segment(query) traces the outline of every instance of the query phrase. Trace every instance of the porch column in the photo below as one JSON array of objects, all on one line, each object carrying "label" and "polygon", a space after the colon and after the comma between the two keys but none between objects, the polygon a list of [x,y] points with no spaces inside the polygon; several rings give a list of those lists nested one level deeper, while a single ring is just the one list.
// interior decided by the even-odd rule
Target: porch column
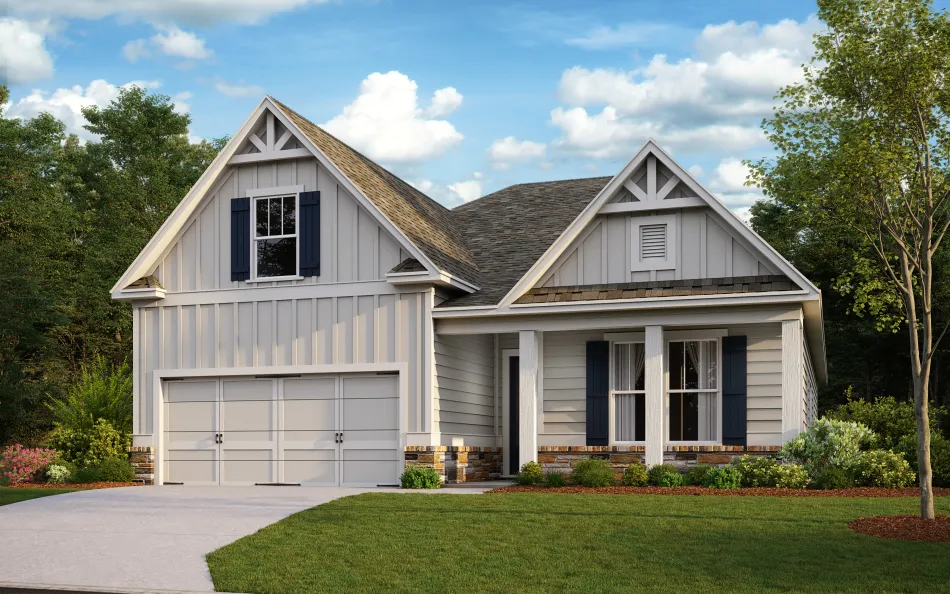
[{"label": "porch column", "polygon": [[804,352],[802,322],[799,318],[791,320],[783,320],[782,326],[782,442],[792,439],[802,432],[804,401]]},{"label": "porch column", "polygon": [[531,461],[537,461],[538,441],[538,405],[541,387],[539,370],[541,364],[540,357],[542,332],[530,331],[519,331],[519,459],[521,464]]},{"label": "porch column", "polygon": [[662,326],[645,326],[645,335],[645,455],[644,460],[647,467],[663,463],[664,445],[664,391],[665,387],[664,360],[664,342]]}]

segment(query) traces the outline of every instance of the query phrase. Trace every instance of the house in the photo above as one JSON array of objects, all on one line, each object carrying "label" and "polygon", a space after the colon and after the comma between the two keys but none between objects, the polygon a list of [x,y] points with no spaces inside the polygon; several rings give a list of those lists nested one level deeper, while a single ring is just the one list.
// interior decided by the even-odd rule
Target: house
[{"label": "house", "polygon": [[648,142],[615,177],[519,184],[449,210],[269,96],[263,100],[116,284],[112,297],[132,303],[134,326],[134,451],[141,472],[159,483],[216,484],[393,485],[406,464],[433,464],[452,482],[511,474],[531,459],[556,469],[584,456],[607,457],[612,463],[721,462],[745,452],[770,452],[803,430],[816,417],[816,385],[827,380],[820,291],[709,193],[653,141]]}]

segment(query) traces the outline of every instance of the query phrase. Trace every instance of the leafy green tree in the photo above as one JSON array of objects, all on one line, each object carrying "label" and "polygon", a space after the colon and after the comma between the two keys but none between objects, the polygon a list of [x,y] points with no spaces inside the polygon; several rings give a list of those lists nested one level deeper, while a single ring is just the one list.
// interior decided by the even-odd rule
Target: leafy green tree
[{"label": "leafy green tree", "polygon": [[856,238],[845,246],[851,251],[851,265],[839,278],[838,289],[853,296],[855,310],[871,314],[880,328],[907,326],[918,441],[918,459],[922,518],[934,519],[930,450],[929,391],[933,359],[943,334],[934,332],[935,258],[950,226],[950,123],[947,118],[950,107],[950,20],[945,12],[934,12],[930,0],[818,0],[818,15],[828,29],[815,36],[816,55],[804,71],[804,81],[779,90],[781,105],[763,127],[779,155],[753,164],[752,180],[779,203],[795,205],[814,227],[829,227]]}]

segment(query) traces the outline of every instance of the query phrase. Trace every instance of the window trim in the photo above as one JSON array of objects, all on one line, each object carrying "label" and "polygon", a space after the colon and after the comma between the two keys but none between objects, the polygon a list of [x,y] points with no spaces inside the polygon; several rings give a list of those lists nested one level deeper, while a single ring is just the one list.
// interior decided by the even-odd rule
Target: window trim
[{"label": "window trim", "polygon": [[[254,283],[299,280],[303,278],[300,274],[300,194],[303,190],[303,186],[286,186],[251,190],[246,192],[250,201],[251,218],[250,233],[250,247],[251,277],[247,282]],[[294,238],[296,251],[294,273],[290,275],[264,277],[258,276],[257,249],[257,242],[261,239],[257,238],[257,209],[256,204],[258,200],[276,198],[291,197],[295,199],[295,233],[291,235],[268,236],[264,239],[275,239]]]},{"label": "window trim", "polygon": [[643,394],[646,399],[646,390],[615,390],[615,345],[630,344],[641,344],[646,347],[642,332],[638,338],[635,334],[631,333],[631,337],[617,340],[609,339],[609,363],[608,396],[608,443],[611,445],[646,445],[646,440],[633,440],[621,441],[616,439],[615,432],[615,395],[635,394]]},{"label": "window trim", "polygon": [[[665,445],[674,446],[722,445],[722,336],[726,334],[717,332],[718,336],[712,336],[708,333],[698,332],[694,334],[684,333],[668,338],[664,336],[664,414],[663,437]],[[717,389],[670,389],[670,343],[675,342],[688,342],[690,341],[700,341],[715,342],[717,353],[717,372],[716,381]],[[670,394],[684,394],[685,393],[713,393],[717,395],[716,440],[670,440],[669,435],[670,405]]]}]

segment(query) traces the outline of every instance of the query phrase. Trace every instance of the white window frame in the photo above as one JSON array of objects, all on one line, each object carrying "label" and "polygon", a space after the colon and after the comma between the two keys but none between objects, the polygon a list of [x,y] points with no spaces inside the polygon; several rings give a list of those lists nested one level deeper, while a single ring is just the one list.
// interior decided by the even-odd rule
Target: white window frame
[{"label": "white window frame", "polygon": [[[664,415],[663,432],[665,445],[676,446],[721,445],[722,441],[722,412],[723,408],[722,385],[722,334],[718,332],[676,333],[664,339]],[[690,341],[700,341],[715,342],[717,357],[717,376],[715,389],[686,389],[670,390],[670,344],[674,342],[688,342]],[[670,409],[670,394],[684,394],[685,393],[715,393],[717,397],[716,431],[717,439],[713,440],[692,441],[684,440],[671,441],[669,437]]]},{"label": "white window frame", "polygon": [[[652,271],[677,269],[677,232],[679,216],[676,214],[657,216],[630,216],[630,233],[631,271]],[[666,225],[667,252],[664,260],[652,258],[646,261],[641,260],[640,247],[640,231],[642,226]]]},{"label": "white window frame", "polygon": [[638,394],[642,394],[646,399],[646,390],[615,390],[615,371],[616,367],[615,356],[615,345],[632,344],[641,344],[645,347],[645,340],[642,333],[635,334],[631,332],[629,336],[618,336],[616,340],[609,340],[609,363],[608,406],[609,412],[608,424],[609,428],[608,441],[609,445],[645,445],[647,441],[643,440],[638,441],[632,440],[621,441],[616,439],[615,420],[615,395]]},{"label": "white window frame", "polygon": [[[300,274],[300,194],[305,188],[301,185],[248,190],[246,194],[250,200],[251,218],[250,258],[251,264],[251,279],[247,282],[269,282],[304,279]],[[295,233],[291,235],[267,236],[261,239],[274,239],[295,238],[296,258],[295,273],[291,275],[259,277],[257,269],[257,243],[259,239],[256,232],[257,226],[257,213],[256,202],[262,199],[279,198],[293,196],[295,201]]]}]

